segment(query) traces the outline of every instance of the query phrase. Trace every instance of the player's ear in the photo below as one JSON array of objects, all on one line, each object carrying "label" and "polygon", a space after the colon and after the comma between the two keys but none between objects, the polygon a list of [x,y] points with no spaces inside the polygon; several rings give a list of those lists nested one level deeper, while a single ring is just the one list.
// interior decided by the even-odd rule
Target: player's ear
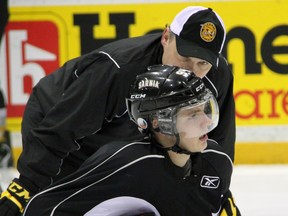
[{"label": "player's ear", "polygon": [[161,41],[161,43],[164,47],[169,41],[170,37],[169,33],[170,35],[170,28],[167,26],[164,30],[162,34]]},{"label": "player's ear", "polygon": [[153,129],[160,127],[158,125],[158,119],[154,118],[152,121],[152,125]]}]

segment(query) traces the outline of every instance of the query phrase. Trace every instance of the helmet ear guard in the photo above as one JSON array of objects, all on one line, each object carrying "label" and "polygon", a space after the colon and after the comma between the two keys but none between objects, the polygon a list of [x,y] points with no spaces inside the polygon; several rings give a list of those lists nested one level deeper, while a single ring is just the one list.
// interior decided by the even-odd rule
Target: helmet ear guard
[{"label": "helmet ear guard", "polygon": [[173,130],[173,121],[170,119],[166,120],[168,119],[162,119],[160,120],[159,121],[159,132],[160,132],[167,135],[174,135]]},{"label": "helmet ear guard", "polygon": [[164,111],[160,111],[156,113],[158,114],[152,114],[148,116],[145,118],[139,117],[136,121],[132,118],[130,119],[136,123],[141,133],[147,133],[151,131],[160,132],[167,135],[174,135],[175,132],[174,131],[172,115],[169,113],[168,115],[164,113],[162,112]]},{"label": "helmet ear guard", "polygon": [[158,111],[156,115],[158,121],[158,125],[159,131],[160,132],[167,135],[174,135],[174,131],[172,115],[171,112],[173,112],[173,110],[169,108],[166,108],[168,109]]}]

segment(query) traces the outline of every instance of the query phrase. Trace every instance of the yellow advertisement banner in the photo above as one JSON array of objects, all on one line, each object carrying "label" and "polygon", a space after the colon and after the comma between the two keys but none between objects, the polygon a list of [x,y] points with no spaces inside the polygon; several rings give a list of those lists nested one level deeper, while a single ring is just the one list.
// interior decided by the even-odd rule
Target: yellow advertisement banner
[{"label": "yellow advertisement banner", "polygon": [[[288,145],[288,23],[287,2],[283,0],[271,0],[269,1],[227,1],[164,3],[111,4],[91,5],[51,5],[16,7],[11,7],[10,23],[6,35],[6,41],[1,49],[6,56],[2,67],[1,78],[8,81],[3,85],[9,101],[8,121],[13,130],[19,131],[21,118],[29,92],[42,75],[48,74],[68,60],[88,52],[106,43],[122,38],[139,36],[164,29],[165,25],[169,25],[176,14],[185,7],[191,5],[200,5],[213,8],[224,20],[227,32],[227,41],[223,53],[227,58],[234,75],[234,93],[236,105],[237,143],[269,143],[273,142]],[[12,41],[16,38],[19,43],[29,43],[26,49],[27,53],[32,49],[36,50],[48,59],[44,64],[42,59],[31,62],[23,60],[17,71],[26,71],[27,67],[35,68],[35,72],[27,72],[32,77],[30,81],[24,80],[23,89],[12,90],[10,77],[17,77],[11,66],[9,54],[18,47]],[[25,55],[18,57],[23,59]],[[18,102],[13,104],[13,100]]]}]

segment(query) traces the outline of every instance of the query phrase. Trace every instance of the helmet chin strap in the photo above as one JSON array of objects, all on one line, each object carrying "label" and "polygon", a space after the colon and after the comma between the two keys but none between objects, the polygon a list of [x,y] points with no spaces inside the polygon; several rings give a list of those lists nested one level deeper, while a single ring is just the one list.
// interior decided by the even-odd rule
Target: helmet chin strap
[{"label": "helmet chin strap", "polygon": [[164,149],[168,151],[170,150],[179,154],[185,154],[190,155],[194,153],[191,152],[181,148],[179,145],[180,141],[180,137],[178,133],[175,134],[176,140],[175,144],[171,147],[165,148]]},{"label": "helmet chin strap", "polygon": [[[167,151],[171,151],[170,150],[179,154],[185,154],[190,155],[195,154],[191,152],[181,148],[179,145],[180,141],[180,137],[178,133],[175,133],[176,141],[174,145],[170,147],[164,147],[160,144],[157,142],[156,141],[157,146],[158,146]],[[155,128],[154,127],[154,131],[162,133],[161,132],[160,130],[159,127]]]}]

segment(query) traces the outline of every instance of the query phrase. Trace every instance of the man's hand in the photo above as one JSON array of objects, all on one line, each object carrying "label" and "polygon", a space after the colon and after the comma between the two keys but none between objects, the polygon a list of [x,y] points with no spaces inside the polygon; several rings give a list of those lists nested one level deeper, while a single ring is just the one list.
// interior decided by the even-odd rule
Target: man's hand
[{"label": "man's hand", "polygon": [[24,208],[30,198],[30,193],[24,188],[22,186],[19,182],[12,181],[12,182],[9,186],[6,191],[2,192],[0,199],[0,216],[17,216],[23,213]]},{"label": "man's hand", "polygon": [[17,216],[21,214],[19,209],[17,205],[15,204],[10,200],[6,197],[0,199],[0,216]]},{"label": "man's hand", "polygon": [[241,214],[238,208],[235,203],[231,193],[230,190],[226,195],[226,197],[225,201],[222,206],[221,213],[220,211],[220,216],[241,216]]}]

